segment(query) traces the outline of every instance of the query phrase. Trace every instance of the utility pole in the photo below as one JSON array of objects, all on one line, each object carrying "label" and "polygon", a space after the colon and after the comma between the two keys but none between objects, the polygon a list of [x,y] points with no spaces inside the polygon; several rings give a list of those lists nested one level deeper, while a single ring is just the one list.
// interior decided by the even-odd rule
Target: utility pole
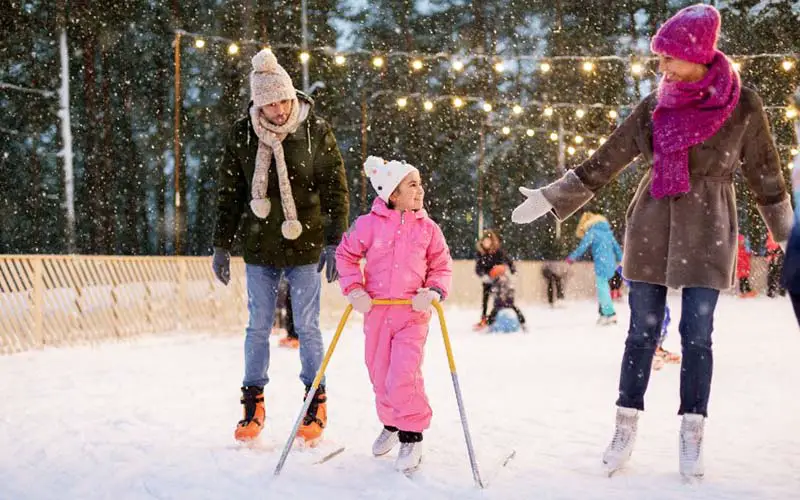
[{"label": "utility pole", "polygon": [[58,115],[61,120],[61,131],[63,147],[59,154],[63,158],[64,166],[64,175],[65,197],[67,253],[76,253],[76,246],[74,194],[74,178],[72,141],[69,96],[69,60],[66,29],[67,25],[65,4],[61,0],[58,11],[58,21],[60,30],[59,43],[59,49],[61,68],[61,87],[59,93],[59,100],[60,104]]},{"label": "utility pole", "polygon": [[[307,6],[307,0],[302,0],[301,5],[301,23],[302,35],[301,48],[303,53],[308,53],[308,29]],[[303,58],[301,61],[302,68],[303,90],[304,93],[308,93],[310,88],[309,75],[309,58]]]},{"label": "utility pole", "polygon": [[[559,115],[558,130],[558,172],[561,177],[566,173],[565,160],[565,148],[563,118]],[[556,218],[556,240],[560,242],[561,236],[561,221]]]}]

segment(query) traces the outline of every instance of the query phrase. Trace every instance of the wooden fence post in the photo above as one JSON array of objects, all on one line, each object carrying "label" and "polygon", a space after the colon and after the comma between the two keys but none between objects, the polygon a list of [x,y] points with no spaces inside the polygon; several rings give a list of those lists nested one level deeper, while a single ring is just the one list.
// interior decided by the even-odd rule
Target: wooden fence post
[{"label": "wooden fence post", "polygon": [[188,324],[187,290],[187,284],[188,266],[185,258],[177,257],[178,263],[178,298],[179,302],[178,306],[180,322],[180,326],[182,327]]},{"label": "wooden fence post", "polygon": [[33,327],[33,336],[38,347],[44,347],[44,339],[43,316],[44,305],[43,301],[44,297],[43,264],[41,257],[32,257],[33,279],[33,295],[32,299]]}]

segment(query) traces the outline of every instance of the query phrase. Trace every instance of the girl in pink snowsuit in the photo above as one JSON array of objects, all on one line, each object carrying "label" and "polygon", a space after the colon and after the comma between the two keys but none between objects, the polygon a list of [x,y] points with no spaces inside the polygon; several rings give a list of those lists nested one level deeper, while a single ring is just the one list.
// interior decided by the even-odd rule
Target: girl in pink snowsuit
[{"label": "girl in pink snowsuit", "polygon": [[[398,470],[406,471],[416,469],[421,459],[422,432],[429,427],[432,414],[425,392],[421,368],[433,300],[444,300],[449,290],[452,272],[452,259],[441,229],[428,216],[422,206],[424,194],[418,170],[412,166],[398,161],[384,162],[381,158],[369,157],[364,167],[378,195],[369,214],[359,217],[344,236],[335,254],[341,289],[355,309],[364,314],[365,359],[375,395],[378,417],[385,427],[373,445],[373,455],[378,456],[388,453],[399,440],[401,447],[396,464]],[[372,299],[411,299],[412,305],[373,306]],[[362,258],[366,259],[363,275],[359,264]]]}]

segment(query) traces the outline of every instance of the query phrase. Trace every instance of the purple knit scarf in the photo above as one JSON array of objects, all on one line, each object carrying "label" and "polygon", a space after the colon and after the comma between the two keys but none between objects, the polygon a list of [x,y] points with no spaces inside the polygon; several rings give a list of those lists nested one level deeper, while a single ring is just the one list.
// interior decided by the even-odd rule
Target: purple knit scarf
[{"label": "purple knit scarf", "polygon": [[650,192],[655,199],[688,193],[690,189],[689,158],[689,148],[705,141],[714,135],[730,116],[738,103],[741,87],[739,76],[726,56],[717,50],[708,71],[702,80],[692,83],[661,80],[658,90],[658,104],[652,115],[654,160],[653,175]]}]

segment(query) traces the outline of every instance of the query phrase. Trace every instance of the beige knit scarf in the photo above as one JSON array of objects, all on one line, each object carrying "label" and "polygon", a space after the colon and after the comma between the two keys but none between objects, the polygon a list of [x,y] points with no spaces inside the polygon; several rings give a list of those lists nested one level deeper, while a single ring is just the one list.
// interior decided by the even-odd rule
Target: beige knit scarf
[{"label": "beige knit scarf", "polygon": [[252,107],[250,111],[251,122],[259,141],[256,162],[251,189],[251,209],[257,217],[264,219],[270,214],[271,206],[267,193],[269,172],[273,154],[275,158],[278,177],[281,202],[285,220],[280,228],[285,239],[293,240],[298,238],[302,232],[302,225],[299,221],[287,169],[282,142],[288,135],[294,133],[307,118],[310,110],[310,104],[294,99],[289,119],[284,125],[278,126],[268,121],[260,112],[260,108]]}]

